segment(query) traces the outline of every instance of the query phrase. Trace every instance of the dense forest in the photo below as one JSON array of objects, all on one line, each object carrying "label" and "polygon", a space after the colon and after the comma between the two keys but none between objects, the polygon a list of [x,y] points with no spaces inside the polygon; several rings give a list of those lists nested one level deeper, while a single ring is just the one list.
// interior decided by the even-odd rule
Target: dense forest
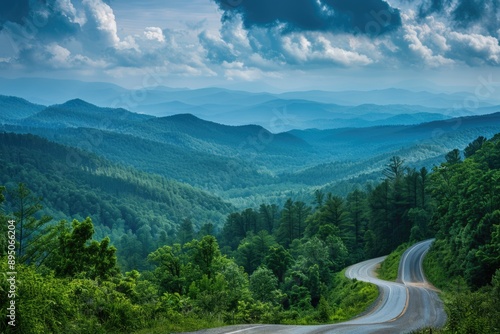
[{"label": "dense forest", "polygon": [[[50,142],[37,136],[0,133],[0,183],[8,188],[7,194],[14,195],[19,183],[23,183],[38,197],[43,198],[44,207],[40,214],[52,216],[56,220],[71,218],[81,220],[91,216],[95,226],[96,236],[100,238],[108,236],[117,247],[121,266],[125,270],[145,268],[145,260],[148,254],[161,245],[174,239],[178,223],[184,219],[191,220],[197,231],[207,224],[206,228],[212,228],[223,223],[227,214],[234,210],[232,206],[212,195],[187,185],[157,175],[144,173],[131,168],[115,164],[90,153]],[[8,201],[5,209],[9,212],[15,212],[19,206],[15,201]]]},{"label": "dense forest", "polygon": [[[159,215],[137,227],[127,225],[141,220],[144,208],[130,202],[130,217],[121,215],[124,225],[121,238],[114,239],[115,228],[103,229],[107,222],[100,210],[87,211],[90,217],[83,217],[77,207],[64,218],[52,218],[48,214],[66,212],[56,205],[74,205],[73,196],[82,196],[80,206],[92,206],[97,196],[90,197],[89,189],[105,188],[100,195],[109,197],[107,210],[113,210],[113,192],[132,195],[143,191],[152,205],[161,205],[172,195],[189,189],[161,178],[108,163],[89,154],[72,179],[80,179],[81,183],[50,185],[69,180],[62,164],[42,173],[35,167],[42,162],[23,152],[22,142],[29,146],[43,145],[44,154],[63,149],[57,155],[65,157],[67,148],[30,136],[3,134],[2,168],[11,176],[15,168],[28,177],[22,180],[1,180],[6,186],[1,189],[1,272],[8,272],[8,220],[16,221],[16,265],[17,277],[16,328],[1,324],[7,333],[44,332],[89,333],[171,332],[236,323],[260,323],[309,324],[344,320],[360,312],[376,299],[377,291],[373,286],[344,279],[341,269],[361,260],[387,254],[403,243],[435,237],[436,242],[426,261],[429,277],[446,291],[452,289],[459,292],[445,300],[451,319],[445,331],[457,333],[490,333],[499,328],[494,305],[499,302],[500,232],[500,134],[488,140],[481,136],[469,144],[464,151],[452,150],[445,157],[446,161],[432,170],[411,168],[397,155],[389,159],[378,183],[353,190],[345,198],[319,190],[310,195],[315,200],[308,202],[290,198],[281,206],[265,202],[256,207],[237,210],[226,207],[228,213],[220,230],[209,224],[194,224],[196,217],[169,216],[172,222],[162,224]],[[205,194],[192,191],[185,196],[199,196],[200,211],[221,204]],[[161,236],[148,243],[148,234],[140,235],[147,226]],[[480,302],[482,313],[473,313],[462,307]],[[1,297],[1,316],[6,320],[8,298]],[[9,282],[2,278],[0,290],[4,296],[9,290]],[[42,189],[67,192],[53,197]],[[111,232],[111,236],[94,234],[97,229]],[[155,247],[149,250],[136,241]]]}]

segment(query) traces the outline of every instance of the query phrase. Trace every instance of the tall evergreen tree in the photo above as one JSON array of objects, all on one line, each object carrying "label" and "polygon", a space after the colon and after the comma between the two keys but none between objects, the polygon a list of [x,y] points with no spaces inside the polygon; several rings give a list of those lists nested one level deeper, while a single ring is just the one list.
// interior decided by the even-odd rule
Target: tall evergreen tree
[{"label": "tall evergreen tree", "polygon": [[277,205],[273,204],[270,205],[266,204],[261,204],[259,208],[259,216],[261,224],[261,228],[266,230],[268,232],[272,234],[277,224],[279,217],[279,209]]},{"label": "tall evergreen tree", "polygon": [[21,263],[31,263],[39,265],[54,248],[55,236],[58,232],[56,226],[51,225],[52,217],[44,215],[38,218],[40,212],[43,208],[41,202],[41,198],[34,196],[24,183],[20,183],[17,187],[9,191],[9,198],[14,211],[13,216],[15,221],[17,233],[16,234],[18,244],[17,248],[17,261]]},{"label": "tall evergreen tree", "polygon": [[177,238],[178,242],[182,245],[193,240],[194,238],[194,234],[195,234],[193,225],[192,221],[188,218],[184,218],[178,228],[177,234]]},{"label": "tall evergreen tree", "polygon": [[484,136],[480,136],[470,143],[468,145],[464,150],[464,157],[467,158],[471,156],[480,149],[487,140]]},{"label": "tall evergreen tree", "polygon": [[281,213],[280,224],[277,233],[278,241],[287,248],[290,244],[297,236],[296,232],[297,228],[297,217],[295,213],[295,206],[293,200],[289,198],[286,202],[283,209]]}]

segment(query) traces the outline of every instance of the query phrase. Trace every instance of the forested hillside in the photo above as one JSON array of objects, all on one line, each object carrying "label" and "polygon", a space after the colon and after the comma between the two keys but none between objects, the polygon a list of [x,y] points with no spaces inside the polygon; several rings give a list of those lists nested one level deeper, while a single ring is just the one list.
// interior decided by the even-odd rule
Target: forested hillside
[{"label": "forested hillside", "polygon": [[[258,125],[229,126],[204,120],[189,114],[181,114],[165,117],[156,117],[134,113],[121,108],[103,108],[78,99],[47,107],[33,105],[26,101],[0,96],[0,101],[4,101],[3,115],[14,114],[9,108],[19,108],[20,112],[16,118],[3,120],[2,130],[10,132],[36,134],[52,141],[86,150],[115,162],[182,182],[211,192],[238,207],[257,206],[264,202],[282,205],[289,196],[299,200],[307,199],[312,189],[321,188],[336,195],[344,196],[357,187],[363,187],[366,182],[379,182],[381,173],[388,160],[393,156],[400,156],[410,167],[431,169],[449,151],[455,148],[463,149],[469,142],[481,135],[490,136],[500,131],[500,113],[491,113],[493,106],[487,111],[492,114],[449,119],[413,125],[402,125],[348,128],[295,130],[283,132],[284,124],[290,121],[285,114],[273,117],[274,133]],[[356,112],[383,111],[382,106],[367,105],[358,107]],[[207,90],[198,97],[218,95],[214,91]],[[346,113],[354,107],[345,107]],[[389,108],[388,113],[396,112]],[[243,97],[232,97],[237,100]]]},{"label": "forested hillside", "polygon": [[16,120],[20,120],[33,115],[45,109],[45,106],[34,104],[24,99],[16,97],[10,96],[0,96],[0,122],[12,122]]},{"label": "forested hillside", "polygon": [[443,333],[496,333],[500,328],[500,313],[498,307],[500,300],[500,133],[489,140],[481,136],[468,145],[464,151],[464,160],[458,150],[450,152],[445,163],[435,169],[431,176],[432,194],[436,204],[436,212],[431,220],[437,231],[435,243],[424,264],[430,279],[444,291],[443,296],[449,315],[449,320]]},{"label": "forested hillside", "polygon": [[[109,236],[114,244],[119,247],[120,263],[125,268],[144,268],[144,261],[147,255],[159,245],[173,239],[180,223],[185,219],[191,219],[197,231],[205,224],[212,224],[215,228],[223,223],[225,215],[232,207],[218,198],[184,184],[111,163],[92,154],[53,143],[32,135],[0,134],[0,184],[6,185],[8,189],[7,198],[15,196],[18,183],[23,183],[38,197],[43,198],[44,213],[57,219],[70,218],[82,219],[92,216],[98,237]],[[18,204],[14,201],[8,201],[7,211],[16,211]],[[129,248],[130,252],[120,254]]]},{"label": "forested hillside", "polygon": [[[138,250],[133,241],[110,244],[109,238],[101,236],[92,241],[96,224],[78,214],[71,225],[65,222],[56,223],[40,213],[55,211],[49,208],[43,209],[38,199],[23,185],[9,186],[9,191],[2,190],[4,230],[8,219],[14,219],[23,234],[18,236],[17,250],[19,285],[20,304],[17,330],[31,330],[84,333],[127,333],[142,329],[141,333],[155,331],[170,332],[237,323],[281,323],[308,324],[344,320],[360,312],[376,299],[377,292],[372,286],[343,279],[342,269],[351,263],[388,253],[401,244],[436,236],[436,244],[426,264],[430,277],[452,285],[463,282],[458,294],[446,301],[450,314],[449,331],[461,333],[470,332],[470,328],[486,328],[482,332],[494,332],[497,317],[491,316],[498,298],[499,239],[498,202],[499,135],[489,140],[479,137],[465,148],[465,161],[460,150],[453,150],[446,154],[445,162],[433,170],[409,168],[401,158],[395,156],[388,160],[379,183],[352,191],[345,198],[320,191],[314,192],[312,203],[289,198],[282,208],[270,203],[229,213],[219,233],[207,225],[198,234],[192,220],[184,219],[172,238],[159,238],[147,257],[147,264],[132,261]],[[147,187],[156,177],[119,168],[84,152],[85,160],[78,168],[69,168],[56,159],[50,176],[37,174],[35,167],[42,163],[23,154],[23,144],[42,148],[49,156],[58,150],[59,156],[75,152],[36,137],[4,134],[2,138],[15,153],[2,155],[23,164],[20,175],[26,174],[24,168],[41,181],[32,183],[35,190],[47,187],[54,179],[64,180],[65,173],[74,173],[88,182],[96,175],[107,175],[98,181],[117,191],[113,186],[118,182],[126,199],[129,185],[137,191],[165,191],[177,184],[156,188]],[[483,314],[465,312],[460,303],[476,303],[481,299]],[[126,257],[130,269],[146,267],[140,271],[119,271],[120,257]],[[2,271],[6,270],[6,234],[2,233]],[[72,191],[62,196],[71,196],[86,186],[76,183]],[[49,311],[37,306],[47,304],[48,299],[53,301]],[[7,291],[7,281],[2,281],[2,291]],[[467,286],[478,291],[466,294]],[[9,168],[21,168],[10,161]],[[136,230],[138,240],[142,231]]]}]

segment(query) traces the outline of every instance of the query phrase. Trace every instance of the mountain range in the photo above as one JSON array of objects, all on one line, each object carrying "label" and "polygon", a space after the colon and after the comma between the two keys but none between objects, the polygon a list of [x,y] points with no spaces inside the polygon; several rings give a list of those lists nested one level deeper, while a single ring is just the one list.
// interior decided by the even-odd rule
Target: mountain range
[{"label": "mountain range", "polygon": [[326,129],[348,127],[365,127],[381,125],[408,125],[463,116],[481,115],[497,111],[500,99],[494,96],[488,97],[477,97],[474,92],[436,93],[437,92],[390,89],[367,91],[344,91],[340,92],[320,91],[311,91],[276,93],[262,92],[258,93],[212,87],[199,89],[174,88],[161,86],[147,86],[128,89],[109,83],[33,78],[24,78],[12,79],[0,78],[0,94],[22,97],[39,105],[55,105],[62,104],[69,100],[81,99],[102,107],[121,108],[142,114],[152,115],[158,117],[189,113],[203,119],[229,125],[240,125],[255,124],[260,125],[273,132],[313,128]]},{"label": "mountain range", "polygon": [[[412,107],[399,106],[408,113],[400,115],[388,105],[337,106],[346,115],[362,115],[384,125],[324,129],[318,128],[272,131],[260,125],[227,125],[203,119],[187,112],[169,116],[156,116],[137,113],[121,108],[101,107],[80,99],[73,99],[60,104],[45,106],[14,97],[0,96],[0,122],[2,131],[37,135],[58,143],[91,152],[111,161],[193,186],[212,193],[237,206],[258,205],[260,200],[269,199],[278,203],[288,196],[310,193],[312,188],[331,187],[341,181],[345,187],[334,190],[341,194],[370,180],[381,178],[381,171],[392,155],[399,155],[410,165],[432,167],[443,159],[444,154],[455,148],[462,149],[480,135],[488,137],[500,131],[500,108],[487,107],[488,114],[450,118],[438,113],[409,113]],[[392,120],[413,116],[418,124],[385,124],[381,114],[390,115]],[[231,101],[241,101],[246,94],[235,93]],[[311,117],[320,117],[329,111],[324,110],[313,113]],[[206,89],[206,97],[217,93],[218,89]],[[298,106],[307,103],[302,100],[293,100]],[[261,102],[272,106],[276,99]],[[276,118],[276,129],[280,120]],[[436,109],[422,108],[427,111]]]}]

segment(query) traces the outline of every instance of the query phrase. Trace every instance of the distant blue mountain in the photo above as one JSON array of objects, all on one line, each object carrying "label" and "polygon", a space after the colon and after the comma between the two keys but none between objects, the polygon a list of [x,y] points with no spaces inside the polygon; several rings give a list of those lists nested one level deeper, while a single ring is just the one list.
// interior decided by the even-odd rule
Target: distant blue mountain
[{"label": "distant blue mountain", "polygon": [[[273,132],[312,127],[325,128],[350,126],[361,127],[385,124],[416,124],[440,119],[437,114],[443,115],[443,119],[461,116],[485,114],[495,112],[491,108],[500,103],[499,98],[480,99],[477,108],[469,110],[465,101],[473,95],[467,92],[455,93],[440,93],[424,91],[413,91],[395,88],[369,91],[344,91],[340,92],[318,91],[304,91],[275,94],[263,92],[257,93],[211,87],[199,89],[173,88],[160,86],[156,87],[139,87],[135,89],[128,89],[108,83],[33,78],[11,79],[0,78],[0,94],[18,96],[39,104],[48,105],[60,104],[66,101],[78,98],[102,107],[121,108],[143,114],[158,116],[166,116],[184,113],[189,113],[202,118],[224,124],[233,125],[258,124]],[[417,119],[406,116],[396,119],[392,116],[421,114]]]},{"label": "distant blue mountain", "polygon": [[138,114],[130,112],[124,109],[101,108],[80,99],[73,99],[62,104],[50,106],[37,113],[30,116],[25,119],[25,123],[32,126],[49,127],[83,127],[106,128],[114,128],[122,126],[127,123],[136,121],[140,121],[152,118],[152,116]]},{"label": "distant blue mountain", "polygon": [[33,115],[39,112],[45,108],[45,106],[32,103],[24,99],[16,97],[10,96],[6,96],[0,95],[0,121],[8,121],[19,120]]},{"label": "distant blue mountain", "polygon": [[[116,162],[187,183],[216,193],[227,198],[239,198],[248,192],[248,188],[265,189],[267,196],[275,196],[294,189],[298,191],[304,186],[324,186],[336,179],[348,180],[364,174],[380,172],[392,155],[400,155],[403,159],[416,165],[421,161],[431,164],[453,148],[463,149],[468,143],[480,136],[490,137],[500,131],[500,108],[488,107],[490,114],[452,118],[448,115],[428,112],[436,109],[401,105],[383,106],[373,105],[347,106],[298,100],[277,99],[256,103],[257,109],[247,108],[248,115],[255,110],[255,116],[266,117],[267,108],[275,108],[268,120],[270,129],[258,124],[226,125],[187,113],[161,117],[135,113],[122,108],[100,107],[80,99],[73,99],[61,104],[44,107],[18,98],[0,97],[10,116],[2,119],[0,131],[35,134],[65,145],[82,148]],[[296,121],[316,128],[288,130]],[[13,117],[12,108],[18,108],[23,112]],[[185,102],[175,102],[176,106],[189,108]],[[311,110],[312,120],[306,119],[307,110]],[[330,114],[337,118],[315,119]],[[212,94],[215,90],[205,90],[204,93]]]}]

